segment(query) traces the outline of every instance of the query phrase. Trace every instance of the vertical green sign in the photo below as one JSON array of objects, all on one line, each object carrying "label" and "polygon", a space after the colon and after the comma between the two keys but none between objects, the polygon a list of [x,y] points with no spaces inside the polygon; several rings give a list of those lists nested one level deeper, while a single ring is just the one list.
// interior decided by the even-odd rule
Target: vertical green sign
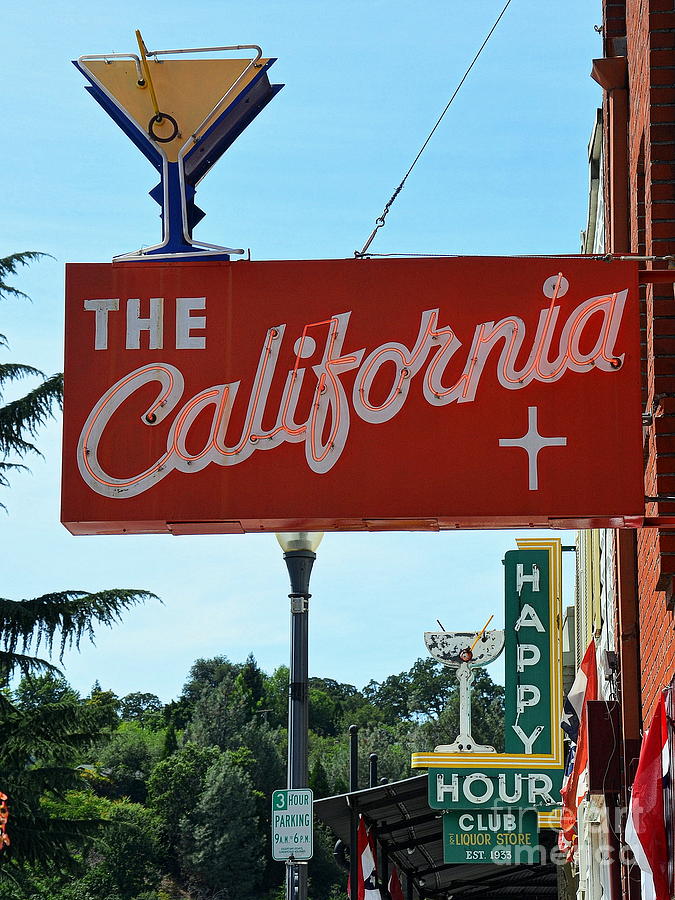
[{"label": "vertical green sign", "polygon": [[[519,814],[524,810],[537,811],[539,828],[557,828],[559,820],[560,790],[563,773],[563,743],[559,723],[562,701],[561,642],[561,540],[518,540],[518,549],[506,552],[504,560],[505,590],[504,635],[505,669],[505,728],[503,753],[475,752],[456,752],[453,747],[439,746],[434,751],[413,753],[413,767],[428,769],[428,800],[430,808],[452,811],[454,815],[499,814]],[[465,846],[477,853],[488,832],[477,829],[476,846],[470,847],[471,838],[461,838],[452,846]]]},{"label": "vertical green sign", "polygon": [[507,551],[504,562],[505,574],[505,754],[547,754],[552,752],[551,695],[551,633],[556,624],[552,619],[549,562],[549,552],[538,549]]}]

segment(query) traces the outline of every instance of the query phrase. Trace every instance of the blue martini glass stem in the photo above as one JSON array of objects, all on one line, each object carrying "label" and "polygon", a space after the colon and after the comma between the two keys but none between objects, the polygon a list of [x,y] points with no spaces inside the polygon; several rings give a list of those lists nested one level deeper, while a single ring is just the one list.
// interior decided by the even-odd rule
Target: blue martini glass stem
[{"label": "blue martini glass stem", "polygon": [[180,162],[166,162],[161,182],[166,178],[166,184],[163,183],[162,214],[163,238],[164,247],[161,252],[172,252],[181,253],[193,250],[192,246],[186,241],[183,231],[185,197],[182,189],[180,175]]}]

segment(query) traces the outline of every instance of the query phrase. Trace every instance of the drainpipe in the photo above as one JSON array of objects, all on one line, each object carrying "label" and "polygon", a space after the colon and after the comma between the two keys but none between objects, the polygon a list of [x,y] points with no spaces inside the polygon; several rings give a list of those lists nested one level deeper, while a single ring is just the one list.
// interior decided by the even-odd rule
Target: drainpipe
[{"label": "drainpipe", "polygon": [[[640,744],[640,668],[638,630],[637,552],[637,532],[633,529],[618,529],[616,533],[617,567],[617,597],[618,651],[620,667],[622,746],[622,793],[619,801],[622,809],[613,804],[608,809],[613,829],[623,831],[629,796],[629,786],[633,780]],[[591,76],[603,89],[607,98],[608,117],[605,150],[608,166],[607,205],[609,216],[606,250],[611,253],[630,253],[630,232],[628,116],[628,67],[626,55],[593,60]],[[626,865],[620,866],[617,860],[612,860],[612,894],[636,900],[640,897],[640,887]]]},{"label": "drainpipe", "polygon": [[[641,687],[639,645],[639,627],[637,589],[637,532],[631,529],[617,531],[618,607],[619,654],[621,700],[622,764],[621,780],[622,790],[620,801],[622,805],[622,815],[616,814],[613,828],[623,834],[630,796],[629,787],[633,783],[641,746],[641,711],[640,707]],[[630,869],[625,863],[621,868],[623,895],[632,900],[639,900],[641,895],[640,880],[636,865]]]}]

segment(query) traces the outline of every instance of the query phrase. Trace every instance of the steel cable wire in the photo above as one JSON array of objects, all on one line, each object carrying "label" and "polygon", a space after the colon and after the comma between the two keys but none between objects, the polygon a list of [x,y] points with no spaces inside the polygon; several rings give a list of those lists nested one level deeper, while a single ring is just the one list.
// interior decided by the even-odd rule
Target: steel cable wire
[{"label": "steel cable wire", "polygon": [[394,202],[403,188],[407,180],[460,90],[473,67],[477,61],[505,13],[512,0],[507,1],[462,77],[446,105],[404,176],[400,183],[385,206],[382,213],[375,221],[375,227],[368,238],[361,251],[353,251],[356,257],[364,257],[378,230],[385,224],[385,220]]}]

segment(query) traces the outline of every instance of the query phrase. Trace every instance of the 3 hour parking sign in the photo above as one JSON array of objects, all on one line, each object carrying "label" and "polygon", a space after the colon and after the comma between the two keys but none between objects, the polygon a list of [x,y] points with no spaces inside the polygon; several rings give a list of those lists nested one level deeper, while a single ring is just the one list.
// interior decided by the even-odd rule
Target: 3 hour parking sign
[{"label": "3 hour parking sign", "polygon": [[289,860],[304,861],[311,859],[313,854],[313,792],[309,789],[274,790],[272,797],[272,851],[273,859],[279,861]]}]

